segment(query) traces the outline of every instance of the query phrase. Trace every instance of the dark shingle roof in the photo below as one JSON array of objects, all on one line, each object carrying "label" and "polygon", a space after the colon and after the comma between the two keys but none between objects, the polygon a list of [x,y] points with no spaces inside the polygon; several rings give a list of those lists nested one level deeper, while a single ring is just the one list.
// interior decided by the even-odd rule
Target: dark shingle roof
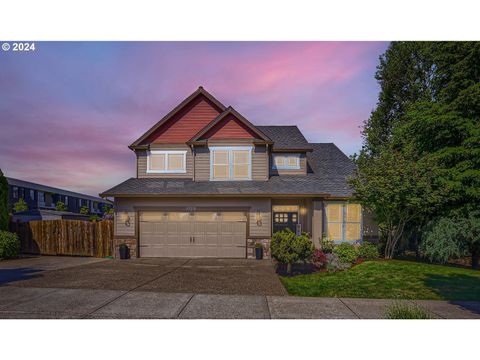
[{"label": "dark shingle roof", "polygon": [[347,177],[352,175],[354,166],[350,159],[333,144],[309,144],[310,148],[313,148],[313,152],[307,154],[308,163],[312,171],[306,175],[289,175],[273,176],[267,181],[228,181],[224,182],[206,181],[194,181],[186,179],[132,178],[104,192],[101,196],[153,196],[200,195],[217,195],[221,196],[236,195],[252,195],[256,196],[272,194],[285,195],[310,195],[340,197],[348,197],[352,194],[347,182]]},{"label": "dark shingle roof", "polygon": [[255,126],[261,131],[271,139],[274,141],[273,150],[310,150],[311,146],[300,131],[297,126]]},{"label": "dark shingle roof", "polygon": [[326,174],[332,178],[337,177],[347,177],[352,175],[355,169],[354,163],[333,143],[309,143],[313,150],[313,151],[307,154],[307,158],[310,166],[313,172],[318,175]]}]

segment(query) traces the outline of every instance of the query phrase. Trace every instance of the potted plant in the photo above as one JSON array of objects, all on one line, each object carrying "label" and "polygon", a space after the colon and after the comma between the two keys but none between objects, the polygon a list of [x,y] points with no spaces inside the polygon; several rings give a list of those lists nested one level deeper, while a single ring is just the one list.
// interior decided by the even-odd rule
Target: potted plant
[{"label": "potted plant", "polygon": [[258,241],[255,245],[255,250],[256,260],[262,260],[263,258],[263,245],[260,243]]},{"label": "potted plant", "polygon": [[129,257],[129,250],[128,246],[124,243],[122,243],[121,245],[120,243],[119,249],[120,255],[120,259],[128,259]]}]

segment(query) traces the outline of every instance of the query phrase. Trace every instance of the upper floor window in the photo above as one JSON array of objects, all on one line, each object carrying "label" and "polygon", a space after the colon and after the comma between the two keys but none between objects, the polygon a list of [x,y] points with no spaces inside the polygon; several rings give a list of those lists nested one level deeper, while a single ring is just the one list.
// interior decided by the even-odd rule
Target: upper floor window
[{"label": "upper floor window", "polygon": [[219,181],[232,180],[251,180],[251,170],[252,148],[248,146],[241,146],[239,147],[210,147],[210,179]]},{"label": "upper floor window", "polygon": [[361,234],[362,222],[361,207],[359,204],[335,202],[326,203],[326,232],[328,237],[336,242],[347,241],[360,241],[362,238]]},{"label": "upper floor window", "polygon": [[147,173],[186,173],[186,151],[174,151],[152,150],[148,152],[147,167]]},{"label": "upper floor window", "polygon": [[68,196],[65,196],[65,199],[64,204],[68,206]]},{"label": "upper floor window", "polygon": [[14,186],[13,189],[13,195],[12,193],[13,198],[16,198],[14,199],[18,198],[18,187]]},{"label": "upper floor window", "polygon": [[30,190],[29,193],[30,191],[30,199],[33,200],[34,200],[35,197],[34,190]]},{"label": "upper floor window", "polygon": [[274,154],[273,157],[273,168],[276,169],[300,169],[300,154]]}]

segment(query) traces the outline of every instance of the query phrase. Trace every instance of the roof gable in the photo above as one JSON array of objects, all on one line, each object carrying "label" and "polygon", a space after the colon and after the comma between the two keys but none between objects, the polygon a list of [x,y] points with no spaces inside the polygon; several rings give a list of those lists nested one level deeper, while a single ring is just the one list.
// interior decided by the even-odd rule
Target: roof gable
[{"label": "roof gable", "polygon": [[267,136],[233,108],[229,106],[225,111],[218,115],[215,119],[196,134],[190,139],[189,143],[193,143],[199,141],[203,141],[207,139],[258,139],[266,143],[271,143],[271,139]]},{"label": "roof gable", "polygon": [[150,143],[173,143],[171,142],[183,143],[187,141],[195,134],[207,125],[221,113],[225,110],[225,106],[202,87],[199,87],[195,92],[185,99],[138,139],[128,147],[132,149],[146,146]]}]

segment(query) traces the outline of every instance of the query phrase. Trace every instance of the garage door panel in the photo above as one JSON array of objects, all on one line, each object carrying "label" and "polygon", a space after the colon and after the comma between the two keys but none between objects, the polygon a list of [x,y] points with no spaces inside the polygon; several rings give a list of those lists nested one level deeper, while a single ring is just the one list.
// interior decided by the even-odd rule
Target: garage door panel
[{"label": "garage door panel", "polygon": [[245,258],[246,254],[246,215],[242,212],[198,212],[194,214],[183,212],[140,212],[140,256],[147,257],[233,257]]}]

